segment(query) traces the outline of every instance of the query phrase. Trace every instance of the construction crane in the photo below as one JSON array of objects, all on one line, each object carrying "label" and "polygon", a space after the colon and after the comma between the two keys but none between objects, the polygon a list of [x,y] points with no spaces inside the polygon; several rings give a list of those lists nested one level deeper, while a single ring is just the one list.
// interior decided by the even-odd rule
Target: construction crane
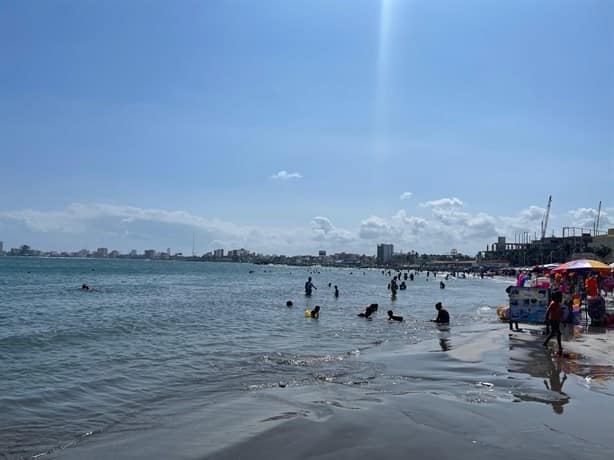
[{"label": "construction crane", "polygon": [[542,222],[541,229],[541,237],[542,241],[545,238],[547,229],[550,211],[551,207],[552,197],[550,194],[548,201],[547,207],[544,219]]},{"label": "construction crane", "polygon": [[594,236],[597,236],[599,232],[600,217],[601,207],[602,202],[600,200],[598,207],[597,215],[596,218],[595,223],[595,227]]}]

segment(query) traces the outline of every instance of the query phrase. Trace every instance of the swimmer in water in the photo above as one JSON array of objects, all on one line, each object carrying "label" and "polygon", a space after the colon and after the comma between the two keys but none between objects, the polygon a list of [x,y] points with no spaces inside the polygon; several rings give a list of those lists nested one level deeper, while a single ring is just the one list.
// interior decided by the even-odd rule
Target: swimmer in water
[{"label": "swimmer in water", "polygon": [[390,310],[387,312],[388,316],[388,320],[391,321],[396,321],[401,322],[403,321],[403,317],[401,316],[394,315],[393,311],[391,310]]},{"label": "swimmer in water", "polygon": [[369,319],[373,313],[375,313],[378,309],[378,304],[370,304],[370,305],[366,307],[365,311],[358,314],[357,316],[359,317],[363,317]]},{"label": "swimmer in water", "polygon": [[292,307],[293,306],[293,302],[290,300],[289,299],[286,303],[287,308],[288,307]]},{"label": "swimmer in water", "polygon": [[339,292],[338,287],[336,284],[334,287],[334,295],[335,297],[339,297]]},{"label": "swimmer in water", "polygon": [[445,283],[442,281],[440,281],[440,289],[445,289]]},{"label": "swimmer in water", "polygon": [[88,284],[84,283],[83,282],[81,289],[84,290],[90,290],[90,288]]},{"label": "swimmer in water", "polygon": [[320,318],[319,317],[320,306],[318,305],[317,304],[313,310],[311,310],[311,314],[310,317],[316,319]]}]

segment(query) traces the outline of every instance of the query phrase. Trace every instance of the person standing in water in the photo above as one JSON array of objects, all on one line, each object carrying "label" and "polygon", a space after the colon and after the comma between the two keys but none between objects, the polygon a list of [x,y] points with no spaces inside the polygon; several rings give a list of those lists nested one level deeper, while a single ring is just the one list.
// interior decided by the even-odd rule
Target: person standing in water
[{"label": "person standing in water", "polygon": [[334,287],[334,295],[335,297],[339,297],[339,292],[338,287],[336,284]]},{"label": "person standing in water", "polygon": [[429,321],[434,322],[440,324],[449,324],[450,320],[448,310],[444,309],[441,302],[437,302],[435,306],[435,307],[438,312],[436,319]]},{"label": "person standing in water", "polygon": [[307,296],[311,296],[312,294],[312,289],[317,289],[313,283],[312,282],[312,277],[308,277],[308,279],[306,283],[305,284],[305,295]]},{"label": "person standing in water", "polygon": [[397,292],[398,288],[397,281],[397,277],[395,276],[391,279],[390,288],[392,295],[393,298],[396,297]]}]

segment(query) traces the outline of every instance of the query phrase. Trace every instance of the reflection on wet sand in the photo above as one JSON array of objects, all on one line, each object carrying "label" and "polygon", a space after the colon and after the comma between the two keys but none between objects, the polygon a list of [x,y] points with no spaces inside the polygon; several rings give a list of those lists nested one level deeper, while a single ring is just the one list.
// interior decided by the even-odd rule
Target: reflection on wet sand
[{"label": "reflection on wet sand", "polygon": [[570,397],[563,391],[563,385],[567,379],[567,375],[562,366],[561,358],[553,358],[548,351],[543,349],[538,341],[532,342],[523,343],[522,348],[530,347],[528,353],[519,358],[514,352],[515,345],[509,344],[510,356],[509,371],[513,373],[520,373],[525,374],[542,379],[546,388],[551,393],[541,397],[534,394],[527,394],[526,392],[518,391],[513,392],[514,396],[523,401],[539,402],[552,405],[554,412],[562,415],[564,406],[570,401]]},{"label": "reflection on wet sand", "polygon": [[[614,370],[613,366],[596,365],[585,361],[585,356],[566,350],[562,356],[552,353],[551,349],[544,349],[541,345],[542,338],[544,331],[540,329],[530,329],[520,334],[510,334],[509,351],[509,372],[526,374],[543,380],[544,385],[548,392],[542,396],[533,393],[529,394],[520,390],[512,392],[519,400],[545,403],[551,405],[555,413],[562,414],[565,406],[570,400],[570,396],[563,391],[563,387],[568,378],[568,373],[583,377],[588,384],[594,383],[602,383],[614,377]],[[589,339],[589,335],[603,334],[602,330],[591,329],[585,326],[568,326],[562,329],[564,341],[568,347],[572,347],[572,343],[580,344]]]},{"label": "reflection on wet sand", "polygon": [[547,389],[558,393],[563,397],[557,401],[551,402],[554,411],[559,414],[563,413],[563,406],[568,403],[570,399],[569,396],[562,391],[563,385],[567,379],[567,375],[563,370],[563,376],[561,380],[561,362],[559,358],[555,361],[550,361],[549,382],[544,378],[544,383]]}]

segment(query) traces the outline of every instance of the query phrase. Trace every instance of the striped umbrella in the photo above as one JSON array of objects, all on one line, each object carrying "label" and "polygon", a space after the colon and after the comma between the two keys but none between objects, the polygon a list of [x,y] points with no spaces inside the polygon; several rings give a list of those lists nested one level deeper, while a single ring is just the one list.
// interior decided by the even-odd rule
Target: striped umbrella
[{"label": "striped umbrella", "polygon": [[599,261],[590,259],[581,259],[575,260],[560,265],[551,271],[557,273],[563,273],[572,271],[576,271],[597,272],[604,274],[608,274],[612,271],[611,267]]}]

